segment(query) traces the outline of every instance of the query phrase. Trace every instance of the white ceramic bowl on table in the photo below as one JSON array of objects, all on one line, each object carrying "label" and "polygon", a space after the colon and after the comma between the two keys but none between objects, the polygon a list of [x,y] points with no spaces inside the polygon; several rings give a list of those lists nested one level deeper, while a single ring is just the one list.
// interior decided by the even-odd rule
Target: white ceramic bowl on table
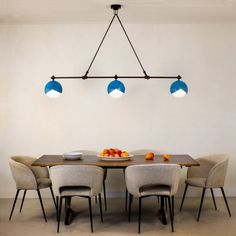
[{"label": "white ceramic bowl on table", "polygon": [[77,160],[82,159],[83,153],[78,151],[71,151],[73,152],[68,152],[63,154],[63,158],[67,160]]}]

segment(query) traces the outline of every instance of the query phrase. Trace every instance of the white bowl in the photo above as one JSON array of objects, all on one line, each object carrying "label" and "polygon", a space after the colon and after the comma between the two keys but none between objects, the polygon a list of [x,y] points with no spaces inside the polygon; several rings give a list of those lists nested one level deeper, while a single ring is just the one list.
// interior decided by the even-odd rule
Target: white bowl
[{"label": "white bowl", "polygon": [[69,160],[78,160],[82,158],[83,154],[82,152],[74,151],[66,153],[63,154],[63,158]]}]

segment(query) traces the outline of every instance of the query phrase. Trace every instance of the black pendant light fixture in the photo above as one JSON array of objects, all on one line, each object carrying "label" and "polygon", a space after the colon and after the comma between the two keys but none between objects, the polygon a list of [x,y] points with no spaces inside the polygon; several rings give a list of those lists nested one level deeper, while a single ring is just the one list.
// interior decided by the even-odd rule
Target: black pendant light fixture
[{"label": "black pendant light fixture", "polygon": [[[118,4],[111,5],[111,9],[113,9],[113,16],[109,25],[99,45],[85,74],[81,76],[51,76],[51,81],[48,82],[45,87],[45,94],[51,97],[57,97],[61,94],[63,90],[61,84],[55,80],[72,79],[81,79],[85,80],[90,79],[113,79],[109,84],[107,88],[108,94],[112,96],[117,98],[122,96],[125,92],[125,88],[124,84],[119,79],[143,79],[147,80],[152,79],[175,79],[176,81],[171,84],[170,91],[171,94],[176,97],[184,97],[188,92],[188,88],[186,84],[180,79],[183,78],[179,75],[175,76],[150,76],[146,71],[143,66],[129,37],[122,23],[118,14],[118,10],[122,7]],[[106,75],[104,76],[89,75],[89,72],[100,49],[115,19],[117,19],[130,45],[139,65],[140,65],[143,75],[141,76],[135,76],[117,75],[117,74],[109,76]]]}]

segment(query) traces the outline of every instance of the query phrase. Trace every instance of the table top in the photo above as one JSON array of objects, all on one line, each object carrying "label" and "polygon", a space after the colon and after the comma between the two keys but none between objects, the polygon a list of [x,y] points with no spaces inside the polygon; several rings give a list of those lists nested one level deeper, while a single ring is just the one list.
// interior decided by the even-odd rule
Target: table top
[{"label": "table top", "polygon": [[49,166],[49,167],[57,165],[94,165],[99,166],[105,168],[126,168],[127,166],[141,164],[152,164],[156,163],[175,164],[182,166],[190,167],[191,166],[199,166],[199,163],[195,160],[189,155],[185,154],[178,154],[174,155],[170,155],[170,159],[168,161],[164,161],[162,157],[162,155],[155,155],[155,156],[153,160],[145,160],[145,159],[144,155],[136,155],[132,156],[131,160],[119,161],[104,161],[102,160],[98,157],[94,155],[84,155],[82,159],[83,160],[65,160],[62,155],[44,155],[42,156],[33,163],[34,166],[43,166],[41,167]]}]

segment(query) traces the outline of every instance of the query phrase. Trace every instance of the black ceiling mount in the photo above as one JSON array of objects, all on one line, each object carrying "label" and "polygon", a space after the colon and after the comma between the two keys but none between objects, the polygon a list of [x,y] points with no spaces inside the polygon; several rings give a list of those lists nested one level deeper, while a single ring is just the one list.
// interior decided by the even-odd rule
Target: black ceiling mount
[{"label": "black ceiling mount", "polygon": [[113,4],[110,6],[111,8],[112,9],[115,11],[118,11],[122,6],[119,4]]},{"label": "black ceiling mount", "polygon": [[[82,80],[89,79],[109,79],[113,78],[117,80],[119,78],[134,79],[143,78],[148,80],[151,79],[176,79],[180,80],[181,76],[180,75],[176,76],[151,76],[147,74],[139,58],[133,45],[132,44],[130,39],[118,15],[118,10],[121,9],[122,5],[118,4],[113,4],[110,6],[112,10],[113,8],[114,14],[104,35],[97,49],[87,70],[83,76],[55,76],[51,76],[51,78],[54,82],[55,79],[84,79]],[[143,75],[141,76],[134,75],[132,76],[128,75],[130,76],[123,75],[119,76],[115,74],[114,76],[106,76],[108,75],[102,76],[90,76],[88,75],[91,67],[105,39],[108,32],[109,32],[110,28],[112,25],[115,18],[117,18],[118,22],[120,25],[128,41],[129,45],[130,45],[135,56],[141,68]]]}]

